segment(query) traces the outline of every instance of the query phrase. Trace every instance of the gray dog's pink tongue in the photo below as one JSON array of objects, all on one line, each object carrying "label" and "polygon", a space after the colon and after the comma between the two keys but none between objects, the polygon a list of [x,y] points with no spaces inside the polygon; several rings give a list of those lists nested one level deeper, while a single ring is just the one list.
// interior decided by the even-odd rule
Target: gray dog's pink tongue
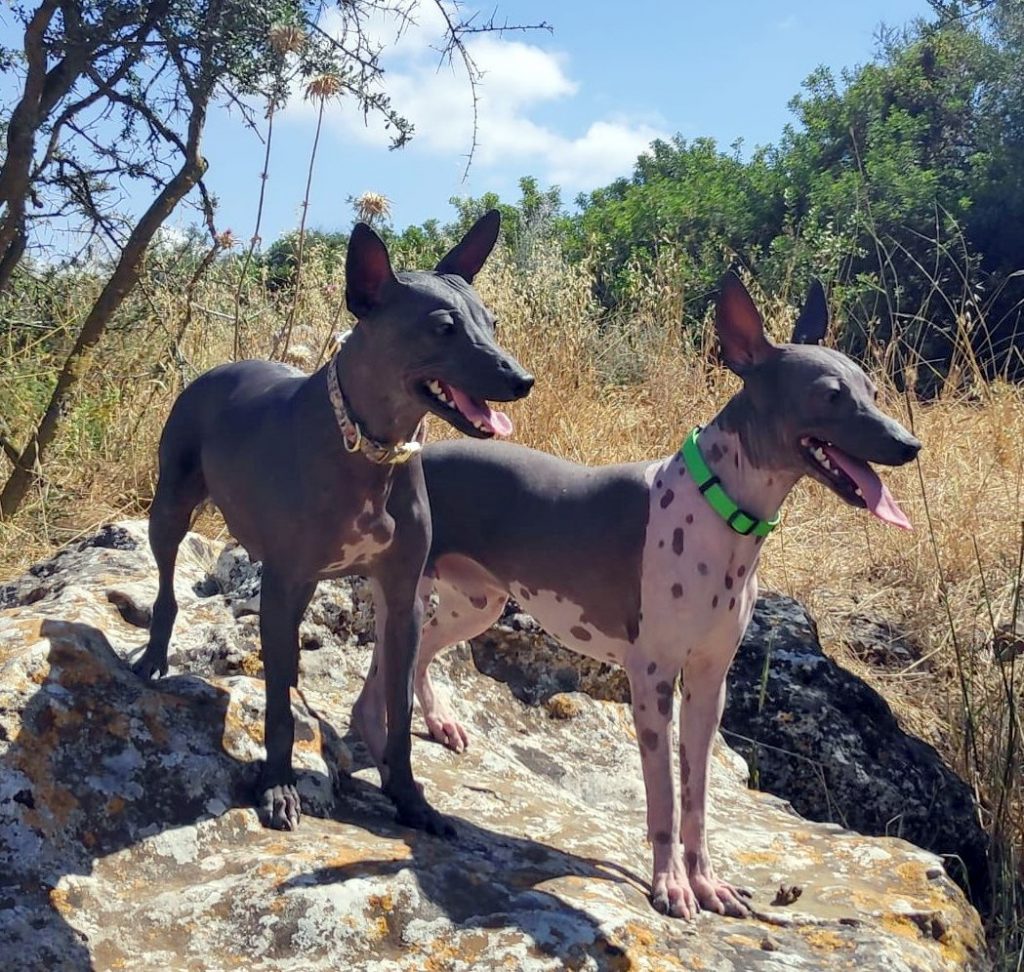
[{"label": "gray dog's pink tongue", "polygon": [[834,447],[826,445],[824,449],[830,460],[844,471],[858,486],[869,511],[882,520],[902,529],[913,530],[909,520],[878,476],[868,464],[854,458]]},{"label": "gray dog's pink tongue", "polygon": [[454,386],[450,386],[450,393],[456,405],[462,414],[472,421],[482,423],[487,430],[500,437],[508,437],[513,432],[513,424],[505,413],[493,410],[484,402],[478,402],[471,398]]}]

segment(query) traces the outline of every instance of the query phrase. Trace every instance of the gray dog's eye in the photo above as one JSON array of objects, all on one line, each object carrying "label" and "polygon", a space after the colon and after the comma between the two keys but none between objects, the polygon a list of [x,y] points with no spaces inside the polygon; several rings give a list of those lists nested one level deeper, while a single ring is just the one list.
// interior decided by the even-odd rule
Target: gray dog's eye
[{"label": "gray dog's eye", "polygon": [[429,322],[436,333],[440,335],[454,333],[455,329],[455,322],[453,317],[450,313],[444,312],[435,312],[428,315]]}]

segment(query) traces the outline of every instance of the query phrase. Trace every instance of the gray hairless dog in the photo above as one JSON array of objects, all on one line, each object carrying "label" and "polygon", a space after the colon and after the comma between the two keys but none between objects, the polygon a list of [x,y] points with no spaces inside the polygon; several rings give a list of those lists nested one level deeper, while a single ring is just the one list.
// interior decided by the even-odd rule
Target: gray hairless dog
[{"label": "gray hairless dog", "polygon": [[319,579],[359,573],[371,577],[378,625],[378,660],[387,682],[388,737],[379,754],[384,788],[396,805],[400,822],[436,833],[450,833],[450,825],[429,806],[412,777],[410,731],[413,673],[423,613],[417,592],[432,533],[419,451],[425,414],[432,411],[463,432],[480,439],[511,432],[511,422],[484,402],[516,400],[528,394],[534,379],[494,342],[494,318],[470,285],[497,241],[500,215],[493,210],[481,218],[433,271],[393,273],[385,244],[362,223],[352,233],[347,254],[346,301],[358,322],[329,364],[310,377],[279,363],[248,361],[221,366],[201,376],[181,394],[170,413],[159,447],[160,475],[150,517],[150,543],[160,572],[148,647],[133,669],[144,678],[166,673],[168,644],[177,609],[172,582],[177,550],[196,506],[208,496],[219,507],[232,534],[263,564],[260,627],[266,684],[265,757],[259,806],[265,821],[276,828],[295,829],[301,815],[291,762],[294,728],[289,696],[298,676],[298,626]]},{"label": "gray hairless dog", "polygon": [[[752,615],[757,593],[756,570],[761,546],[787,494],[804,474],[813,477],[846,501],[902,528],[910,524],[867,461],[899,466],[916,457],[921,443],[876,407],[876,388],[859,367],[841,353],[817,346],[827,327],[827,307],[821,286],[813,286],[789,345],[767,341],[760,316],[738,276],[726,276],[717,305],[716,326],[724,361],[745,383],[709,425],[673,456],[653,461],[589,468],[523,447],[452,442],[428,446],[423,459],[435,531],[421,596],[433,588],[440,598],[423,634],[415,686],[432,736],[458,752],[468,740],[431,683],[427,665],[444,646],[478,635],[497,619],[510,594],[569,649],[626,668],[646,791],[648,834],[653,846],[652,904],[661,912],[688,919],[703,909],[736,916],[746,915],[745,892],[715,876],[706,842],[706,803],[711,744],[722,713],[726,673]],[[355,723],[378,759],[382,754],[384,717],[380,677],[371,675],[355,708]],[[680,792],[675,792],[671,737],[676,679],[682,677],[679,759]]]}]

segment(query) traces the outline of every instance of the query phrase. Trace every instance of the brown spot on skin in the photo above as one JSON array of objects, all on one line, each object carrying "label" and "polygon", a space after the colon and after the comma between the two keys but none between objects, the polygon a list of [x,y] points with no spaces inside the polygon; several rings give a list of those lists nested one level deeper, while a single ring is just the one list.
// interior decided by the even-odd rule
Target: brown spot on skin
[{"label": "brown spot on skin", "polygon": [[678,467],[678,472],[681,477],[685,476],[686,472],[685,465],[684,467],[681,463]]},{"label": "brown spot on skin", "polygon": [[577,625],[570,628],[570,633],[579,640],[586,642],[592,639],[591,633],[584,627]]},{"label": "brown spot on skin", "polygon": [[524,587],[520,587],[520,595],[522,599],[526,600],[530,600],[530,592]]},{"label": "brown spot on skin", "polygon": [[708,565],[704,562],[699,562],[697,566],[698,571],[702,576],[706,576],[708,573]]},{"label": "brown spot on skin", "polygon": [[659,549],[664,548],[665,543],[663,539],[658,541],[658,545]]},{"label": "brown spot on skin", "polygon": [[672,683],[663,680],[656,685],[655,691],[660,695],[671,695],[672,689]]},{"label": "brown spot on skin", "polygon": [[683,595],[683,589],[681,584],[676,583],[672,585],[671,591],[673,598],[680,599]]},{"label": "brown spot on skin", "polygon": [[650,729],[645,729],[641,734],[641,742],[644,748],[652,752],[656,750],[658,746],[659,740],[658,734],[654,731]]},{"label": "brown spot on skin", "polygon": [[691,693],[689,689],[686,689],[684,695],[684,700],[685,702],[689,702],[691,698]]},{"label": "brown spot on skin", "polygon": [[451,610],[451,615],[452,619],[460,617],[458,612],[453,610],[452,612]]},{"label": "brown spot on skin", "polygon": [[431,627],[436,627],[438,624],[438,619],[435,617],[431,619],[430,624]]},{"label": "brown spot on skin", "polygon": [[560,594],[556,594],[555,599],[557,603],[562,603],[564,597]]},{"label": "brown spot on skin", "polygon": [[685,522],[688,524],[692,524],[694,519],[693,514],[691,513],[686,515]]},{"label": "brown spot on skin", "polygon": [[739,464],[739,460],[738,453],[737,453],[735,454],[734,455],[734,465],[738,470]]},{"label": "brown spot on skin", "polygon": [[660,479],[656,481],[656,488],[661,489],[663,485],[662,479],[661,481]]},{"label": "brown spot on skin", "polygon": [[680,775],[681,781],[684,786],[689,783],[691,769],[688,760],[685,746],[680,746]]},{"label": "brown spot on skin", "polygon": [[668,832],[662,831],[658,831],[654,836],[654,842],[663,845],[670,843],[670,836]]},{"label": "brown spot on skin", "polygon": [[533,596],[537,596],[538,592],[538,588],[528,587],[527,589],[529,593]]},{"label": "brown spot on skin", "polygon": [[725,576],[724,581],[725,587],[727,590],[731,590],[733,586],[733,579],[731,575],[727,573]]},{"label": "brown spot on skin", "polygon": [[651,662],[647,667],[647,675],[653,675],[657,670],[657,662]]},{"label": "brown spot on skin", "polygon": [[767,485],[769,486],[773,485],[774,479],[773,481],[773,477],[768,477],[767,481]]},{"label": "brown spot on skin", "polygon": [[717,463],[727,454],[727,449],[723,448],[720,444],[715,443],[709,452],[709,461]]},{"label": "brown spot on skin", "polygon": [[640,712],[646,712],[647,708],[645,704],[640,704],[638,708]]},{"label": "brown spot on skin", "polygon": [[737,575],[740,579],[745,575],[746,571],[746,565],[740,565],[737,570]]},{"label": "brown spot on skin", "polygon": [[660,503],[660,507],[664,509],[668,508],[674,500],[674,492],[670,489],[663,494]]},{"label": "brown spot on skin", "polygon": [[681,555],[684,550],[684,546],[685,538],[683,528],[676,528],[673,533],[672,545],[673,551],[677,556]]},{"label": "brown spot on skin", "polygon": [[469,600],[472,606],[480,610],[486,607],[488,602],[486,596],[481,595],[477,596],[471,596]]},{"label": "brown spot on skin", "polygon": [[615,653],[611,652],[607,652],[607,658],[614,661],[616,657]]},{"label": "brown spot on skin", "polygon": [[713,609],[717,608],[719,602],[719,598],[718,595],[715,595],[712,600],[712,607]]},{"label": "brown spot on skin", "polygon": [[736,601],[736,597],[731,597],[730,600],[728,608],[731,612],[735,607]]},{"label": "brown spot on skin", "polygon": [[667,717],[670,714],[672,705],[671,696],[664,696],[658,699],[657,707],[660,714]]}]

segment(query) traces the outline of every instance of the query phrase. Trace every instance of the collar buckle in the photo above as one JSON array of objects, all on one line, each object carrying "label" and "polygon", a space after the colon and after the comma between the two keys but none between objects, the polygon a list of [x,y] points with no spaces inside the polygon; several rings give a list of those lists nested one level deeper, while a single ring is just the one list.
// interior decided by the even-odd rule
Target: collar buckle
[{"label": "collar buckle", "polygon": [[780,523],[781,513],[769,520],[762,520],[750,514],[738,506],[728,495],[705,461],[698,445],[698,438],[702,429],[698,426],[693,429],[683,444],[680,450],[686,467],[693,477],[699,491],[713,511],[720,516],[733,531],[742,536],[754,535],[764,538]]}]

